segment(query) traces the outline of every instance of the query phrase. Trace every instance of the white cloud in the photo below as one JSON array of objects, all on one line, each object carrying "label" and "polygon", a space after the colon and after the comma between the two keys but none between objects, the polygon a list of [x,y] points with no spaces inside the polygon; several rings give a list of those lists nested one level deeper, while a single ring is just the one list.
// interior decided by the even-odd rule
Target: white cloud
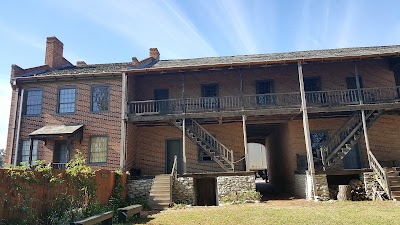
[{"label": "white cloud", "polygon": [[77,13],[84,18],[88,19],[103,27],[114,32],[131,41],[133,46],[142,46],[143,48],[158,47],[160,50],[162,58],[178,58],[198,56],[213,56],[218,55],[214,49],[202,36],[193,25],[176,6],[171,3],[156,1],[129,1],[125,0],[117,1],[97,1],[90,0],[86,1],[70,1],[67,3],[49,1],[49,4],[56,4],[56,6],[69,9]]}]

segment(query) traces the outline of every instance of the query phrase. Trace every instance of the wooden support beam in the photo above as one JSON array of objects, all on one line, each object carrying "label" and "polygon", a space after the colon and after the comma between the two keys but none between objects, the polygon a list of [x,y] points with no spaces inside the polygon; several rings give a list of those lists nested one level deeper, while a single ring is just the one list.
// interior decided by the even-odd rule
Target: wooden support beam
[{"label": "wooden support beam", "polygon": [[245,159],[246,171],[249,171],[248,160],[248,154],[247,139],[247,135],[246,120],[246,116],[244,115],[242,115],[242,119],[243,133],[244,148],[245,152]]},{"label": "wooden support beam", "polygon": [[[370,154],[369,154],[371,151],[369,141],[366,119],[365,111],[363,108],[361,111],[362,122],[363,124],[364,137],[367,151],[368,160],[370,168],[371,168],[371,161]],[[359,77],[357,64],[355,62],[354,66],[356,79],[356,83],[359,97],[360,104],[362,107],[363,103],[363,96],[361,90],[360,79]]]},{"label": "wooden support beam", "polygon": [[182,159],[183,163],[183,173],[187,173],[187,167],[186,150],[186,119],[183,119],[182,122],[182,155],[183,161]]},{"label": "wooden support beam", "polygon": [[127,123],[126,125],[127,115],[127,88],[127,77],[126,72],[122,73],[122,88],[121,117],[121,125],[120,152],[120,169],[123,171],[127,170],[126,169],[126,129]]},{"label": "wooden support beam", "polygon": [[311,177],[312,195],[315,199],[317,195],[316,190],[315,175],[315,171],[313,157],[310,134],[308,118],[307,106],[304,87],[304,83],[302,66],[301,61],[298,61],[298,71],[300,88],[301,98],[301,109],[303,113],[303,125],[305,141],[307,154],[308,168]]}]

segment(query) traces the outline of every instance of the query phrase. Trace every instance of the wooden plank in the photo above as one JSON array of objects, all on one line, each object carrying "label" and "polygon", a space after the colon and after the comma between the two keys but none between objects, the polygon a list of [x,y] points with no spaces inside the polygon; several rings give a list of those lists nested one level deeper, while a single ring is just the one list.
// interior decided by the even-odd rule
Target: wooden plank
[{"label": "wooden plank", "polygon": [[106,225],[110,224],[111,225],[112,223],[113,211],[109,211],[107,212],[93,216],[87,218],[79,221],[71,222],[70,225],[94,225],[99,223],[102,222],[102,224]]},{"label": "wooden plank", "polygon": [[143,208],[142,205],[132,205],[122,208],[120,208],[116,211],[118,211],[118,222],[120,223],[124,223],[127,221],[128,217],[135,216],[140,216],[140,213]]}]

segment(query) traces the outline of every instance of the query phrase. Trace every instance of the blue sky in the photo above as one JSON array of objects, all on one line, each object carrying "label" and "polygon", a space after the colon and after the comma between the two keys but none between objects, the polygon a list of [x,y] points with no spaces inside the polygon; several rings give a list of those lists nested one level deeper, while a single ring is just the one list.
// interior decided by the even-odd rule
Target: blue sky
[{"label": "blue sky", "polygon": [[170,1],[164,0],[120,0],[116,1],[92,0],[71,0],[65,1],[39,0],[34,1],[22,0],[18,1],[1,1],[0,6],[0,100],[4,107],[0,114],[0,148],[5,148],[9,114],[10,94],[9,76],[12,63],[25,68],[44,64],[45,42],[47,36],[57,36],[64,44],[64,56],[73,63],[80,60],[92,63],[126,62],[135,56],[139,59],[146,58],[150,47],[158,47],[162,59],[185,58],[264,53],[347,47],[400,44],[400,2],[395,0],[388,1],[352,0],[290,0],[286,1],[276,0],[227,0],[223,1],[201,0],[196,1],[192,0]]}]

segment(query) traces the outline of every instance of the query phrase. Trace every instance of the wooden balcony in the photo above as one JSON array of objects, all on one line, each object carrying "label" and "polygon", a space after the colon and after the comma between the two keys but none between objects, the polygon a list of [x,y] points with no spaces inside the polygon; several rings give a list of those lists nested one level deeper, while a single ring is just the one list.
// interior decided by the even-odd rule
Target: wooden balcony
[{"label": "wooden balcony", "polygon": [[[201,118],[225,116],[258,115],[291,114],[295,114],[300,112],[301,99],[300,92],[295,92],[291,93],[276,93],[257,95],[229,96],[217,97],[205,97],[161,100],[133,101],[129,103],[129,117],[131,121],[146,121],[167,119],[190,118]],[[310,112],[319,112],[350,111],[364,109],[391,108],[400,108],[400,86],[398,87],[368,88],[364,88],[359,91],[356,89],[319,91],[315,92],[306,92],[307,105]],[[363,105],[360,104],[360,97],[363,101]]]}]

